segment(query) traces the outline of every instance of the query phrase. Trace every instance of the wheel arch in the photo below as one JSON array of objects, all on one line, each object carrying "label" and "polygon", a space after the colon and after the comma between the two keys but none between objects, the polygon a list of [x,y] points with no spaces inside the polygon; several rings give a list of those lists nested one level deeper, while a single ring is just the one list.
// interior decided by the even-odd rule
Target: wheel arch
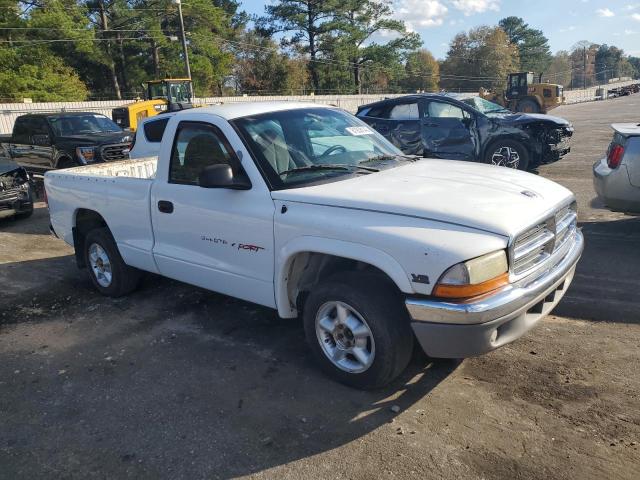
[{"label": "wheel arch", "polygon": [[408,276],[400,264],[392,257],[383,251],[367,246],[338,240],[313,237],[302,237],[291,242],[281,249],[278,255],[277,268],[275,278],[275,298],[279,315],[284,318],[293,318],[297,316],[306,292],[321,280],[340,271],[366,271],[379,274],[385,277],[400,291],[407,293],[413,292]]},{"label": "wheel arch", "polygon": [[92,230],[96,228],[108,227],[107,223],[102,215],[96,211],[90,209],[80,208],[75,210],[73,217],[73,224],[72,231],[76,262],[79,268],[84,268],[86,265],[84,255],[85,240],[88,233]]}]

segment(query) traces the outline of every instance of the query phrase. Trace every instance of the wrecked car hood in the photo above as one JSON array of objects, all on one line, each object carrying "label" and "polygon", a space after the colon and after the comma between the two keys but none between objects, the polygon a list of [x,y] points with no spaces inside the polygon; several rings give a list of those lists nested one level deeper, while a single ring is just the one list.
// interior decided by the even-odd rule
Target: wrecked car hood
[{"label": "wrecked car hood", "polygon": [[532,174],[506,168],[460,161],[426,159],[379,172],[318,185],[271,192],[275,200],[305,203],[401,215],[450,223],[507,236],[513,236],[573,200],[573,193],[556,183]]},{"label": "wrecked car hood", "polygon": [[544,114],[522,113],[501,113],[497,114],[492,114],[488,117],[499,123],[506,125],[523,125],[535,123],[540,123],[555,127],[569,127],[572,125],[568,121],[562,118]]},{"label": "wrecked car hood", "polygon": [[0,175],[16,170],[20,168],[21,168],[18,164],[10,160],[7,160],[0,158]]}]

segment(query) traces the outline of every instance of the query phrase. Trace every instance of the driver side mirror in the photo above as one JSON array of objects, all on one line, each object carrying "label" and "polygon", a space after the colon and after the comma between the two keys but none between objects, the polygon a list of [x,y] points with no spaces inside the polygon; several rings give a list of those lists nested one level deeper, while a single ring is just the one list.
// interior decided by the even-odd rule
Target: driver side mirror
[{"label": "driver side mirror", "polygon": [[32,136],[32,142],[34,145],[41,146],[50,146],[51,144],[51,140],[48,134],[36,134]]},{"label": "driver side mirror", "polygon": [[247,190],[251,188],[251,183],[245,174],[234,176],[231,166],[227,164],[216,164],[205,167],[200,173],[198,177],[199,186],[203,188],[222,188],[238,190]]}]

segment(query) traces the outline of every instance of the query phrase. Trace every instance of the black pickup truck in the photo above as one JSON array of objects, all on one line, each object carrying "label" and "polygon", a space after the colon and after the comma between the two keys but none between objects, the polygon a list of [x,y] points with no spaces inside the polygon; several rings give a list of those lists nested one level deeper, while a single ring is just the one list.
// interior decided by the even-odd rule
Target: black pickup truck
[{"label": "black pickup truck", "polygon": [[38,173],[57,168],[66,168],[100,162],[123,160],[129,158],[129,151],[131,147],[132,135],[126,132],[106,116],[91,112],[66,112],[58,113],[29,114],[18,117],[15,122],[12,135],[0,135],[0,156],[14,161],[31,172]]}]

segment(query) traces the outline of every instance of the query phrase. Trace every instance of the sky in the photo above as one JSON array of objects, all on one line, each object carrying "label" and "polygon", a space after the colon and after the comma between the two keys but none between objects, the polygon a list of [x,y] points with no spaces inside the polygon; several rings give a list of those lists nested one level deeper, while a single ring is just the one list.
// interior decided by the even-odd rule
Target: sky
[{"label": "sky", "polygon": [[[408,28],[419,33],[423,39],[424,47],[428,49],[438,58],[444,58],[451,40],[458,32],[468,30],[480,25],[496,25],[499,20],[507,16],[520,16],[532,27],[542,30],[549,40],[551,49],[554,53],[560,50],[570,50],[573,45],[582,40],[587,40],[599,44],[615,45],[631,55],[640,56],[640,0],[393,0],[394,17],[405,21]],[[252,14],[263,14],[265,5],[271,0],[243,0],[241,8]]]}]

